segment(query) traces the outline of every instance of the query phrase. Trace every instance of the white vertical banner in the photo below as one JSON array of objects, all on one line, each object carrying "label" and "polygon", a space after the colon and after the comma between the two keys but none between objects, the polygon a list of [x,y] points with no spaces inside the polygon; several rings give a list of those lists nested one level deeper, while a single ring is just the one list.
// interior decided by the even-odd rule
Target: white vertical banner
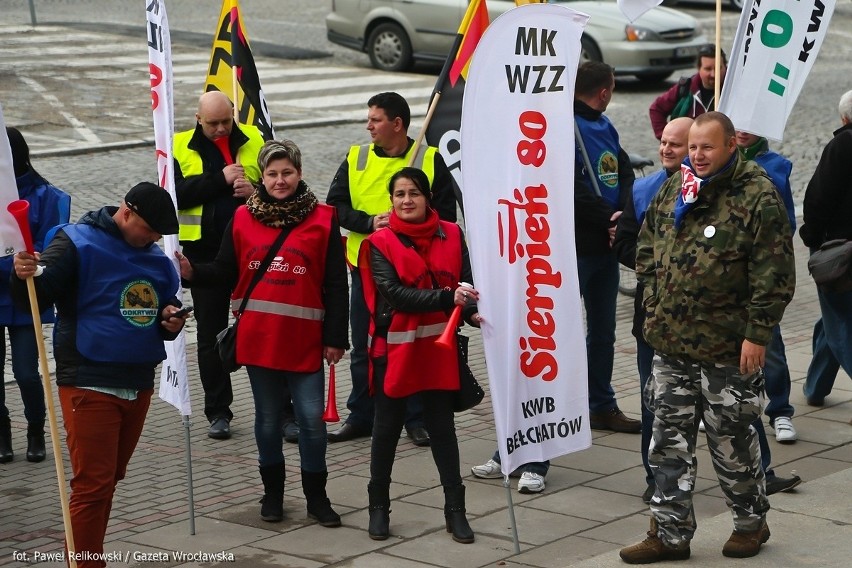
[{"label": "white vertical banner", "polygon": [[644,13],[661,4],[663,0],[617,0],[617,5],[621,11],[631,23],[643,15]]},{"label": "white vertical banner", "polygon": [[[164,0],[145,0],[146,9],[150,78],[158,178],[158,183],[167,190],[176,206],[173,163],[174,106],[172,62],[169,26]],[[191,408],[186,365],[186,350],[185,331],[181,331],[176,340],[165,343],[167,357],[162,366],[160,381],[159,397],[177,408],[183,416],[191,415]],[[166,255],[171,259],[178,273],[179,269],[174,253],[180,247],[177,235],[163,236]],[[183,290],[179,287],[176,292],[179,298]]]},{"label": "white vertical banner", "polygon": [[12,155],[1,105],[0,106],[0,256],[7,256],[26,249],[19,225],[7,208],[10,203],[20,199],[17,188]]},{"label": "white vertical banner", "polygon": [[718,110],[730,117],[737,129],[778,141],[782,140],[786,123],[824,41],[834,9],[835,0],[747,0],[740,17]]},{"label": "white vertical banner", "polygon": [[588,412],[586,352],[574,240],[573,178],[575,149],[573,123],[574,82],[580,57],[580,38],[589,16],[556,4],[516,6],[490,24],[474,55],[468,76],[462,114],[461,137],[466,225],[476,286],[481,292],[479,310],[484,319],[482,332],[503,475],[526,463],[546,460],[591,446]]}]

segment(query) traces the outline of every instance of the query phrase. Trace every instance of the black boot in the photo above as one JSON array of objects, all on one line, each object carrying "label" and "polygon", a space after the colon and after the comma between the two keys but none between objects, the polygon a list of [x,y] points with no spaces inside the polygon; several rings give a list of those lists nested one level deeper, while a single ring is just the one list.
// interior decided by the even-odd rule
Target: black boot
[{"label": "black boot", "polygon": [[0,463],[7,463],[12,461],[14,457],[11,440],[11,428],[10,419],[7,415],[3,417],[0,417]]},{"label": "black boot", "polygon": [[317,520],[321,526],[328,527],[337,527],[341,526],[341,518],[332,508],[326,492],[326,487],[328,471],[316,472],[309,472],[302,469],[301,471],[303,491],[305,495],[307,503],[307,516],[312,519]]},{"label": "black boot", "polygon": [[465,515],[465,487],[460,484],[455,486],[444,487],[445,501],[445,512],[446,528],[447,532],[451,532],[453,540],[457,542],[466,544],[474,542],[474,534]]},{"label": "black boot", "polygon": [[262,520],[270,522],[278,522],[282,520],[284,516],[283,509],[283,498],[286,473],[284,462],[269,466],[263,466],[259,467],[260,474],[264,485],[264,495],[261,501],[261,516]]},{"label": "black boot", "polygon": [[389,536],[389,516],[390,510],[389,489],[389,485],[370,482],[368,485],[369,509],[369,518],[368,533],[370,538],[374,540],[386,540]]},{"label": "black boot", "polygon": [[44,427],[45,421],[41,420],[28,423],[27,437],[28,445],[26,455],[27,462],[39,462],[44,461],[46,457]]}]

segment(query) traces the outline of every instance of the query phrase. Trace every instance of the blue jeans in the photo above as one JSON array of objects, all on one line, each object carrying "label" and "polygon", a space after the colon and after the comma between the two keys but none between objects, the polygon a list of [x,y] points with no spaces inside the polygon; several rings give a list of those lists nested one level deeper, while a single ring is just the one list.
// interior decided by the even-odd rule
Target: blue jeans
[{"label": "blue jeans", "polygon": [[[352,348],[350,354],[350,369],[352,388],[346,404],[350,414],[345,421],[363,431],[372,431],[374,416],[374,400],[369,394],[369,362],[367,350],[367,341],[369,332],[370,314],[365,300],[360,272],[357,268],[351,271],[350,319]],[[410,427],[423,425],[423,407],[419,395],[408,396],[405,424]]]},{"label": "blue jeans", "polygon": [[[640,450],[642,461],[646,474],[646,482],[649,486],[654,484],[654,477],[648,461],[648,452],[652,437],[654,414],[643,402],[641,405],[641,446]],[[645,391],[646,385],[652,373],[654,352],[652,347],[645,342],[643,338],[637,336],[636,340],[637,350],[637,364],[640,380],[640,397]]]},{"label": "blue jeans", "polygon": [[821,317],[815,324],[812,343],[812,359],[808,369],[803,391],[806,398],[821,401],[830,393],[833,387],[840,365],[831,348],[825,333],[823,320]]},{"label": "blue jeans", "polygon": [[778,417],[792,417],[794,413],[794,408],[789,402],[791,386],[791,380],[784,345],[779,324],[772,328],[772,336],[766,348],[764,372],[766,393],[769,401],[764,413],[770,418],[770,423],[774,423],[774,419]]},{"label": "blue jeans", "polygon": [[589,408],[591,413],[602,413],[618,407],[611,384],[613,367],[616,320],[616,304],[618,291],[619,269],[617,258],[614,254],[579,256],[577,260],[580,292],[583,298],[586,313],[587,329],[586,340],[588,371]]},{"label": "blue jeans", "polygon": [[[45,396],[38,368],[38,347],[33,325],[24,326],[7,326],[12,354],[12,364],[13,374],[19,388],[24,407],[25,418],[29,422],[35,422],[44,421],[46,414]],[[0,416],[7,417],[9,413],[5,403],[5,387],[0,379],[0,412]],[[5,361],[5,345],[4,328],[0,327],[0,360]],[[0,368],[0,378],[2,380],[2,368]]]},{"label": "blue jeans", "polygon": [[324,390],[325,384],[324,367],[313,373],[288,372],[253,366],[247,366],[255,407],[255,434],[261,467],[284,463],[282,430],[288,387],[296,417],[300,427],[298,443],[302,469],[311,472],[322,472],[327,470],[326,461],[327,431],[322,416],[324,409]]},{"label": "blue jeans", "polygon": [[[542,462],[530,462],[518,467],[516,471],[521,473],[526,472],[534,473],[545,477],[549,471],[550,461],[549,460]],[[496,462],[500,465],[501,461],[499,454],[499,450],[496,450],[492,458]]]}]

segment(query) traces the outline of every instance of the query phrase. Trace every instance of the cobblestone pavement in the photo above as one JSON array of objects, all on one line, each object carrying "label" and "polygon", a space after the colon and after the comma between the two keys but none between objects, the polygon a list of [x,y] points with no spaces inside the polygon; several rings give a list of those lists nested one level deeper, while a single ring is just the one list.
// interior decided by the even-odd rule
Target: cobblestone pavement
[{"label": "cobblestone pavement", "polygon": [[[344,518],[344,527],[330,532],[305,519],[296,446],[287,444],[288,476],[284,523],[272,524],[259,521],[260,482],[257,476],[250,389],[244,371],[235,373],[234,438],[225,442],[208,439],[200,408],[202,399],[190,333],[189,366],[192,396],[197,408],[189,428],[195,493],[196,534],[190,537],[186,495],[185,431],[175,409],[155,399],[126,480],[119,484],[107,538],[107,549],[129,554],[111,565],[186,567],[235,565],[243,567],[290,566],[409,567],[424,566],[474,567],[494,565],[543,568],[572,565],[619,566],[614,550],[641,537],[647,527],[647,509],[638,497],[644,487],[636,436],[595,432],[593,448],[554,460],[544,495],[513,494],[522,552],[514,556],[508,525],[505,492],[498,483],[471,479],[468,467],[486,460],[494,448],[494,429],[488,397],[480,407],[457,416],[463,471],[468,489],[468,508],[478,541],[469,547],[452,543],[442,528],[440,487],[428,451],[401,440],[394,474],[392,528],[394,537],[384,542],[370,541],[365,534],[369,441],[329,445],[330,498]],[[852,551],[848,486],[852,481],[852,381],[841,375],[825,408],[807,407],[800,388],[810,357],[811,330],[819,311],[814,288],[805,268],[806,253],[797,237],[798,289],[782,325],[794,382],[792,397],[800,440],[791,446],[770,441],[775,468],[784,475],[794,468],[807,482],[795,493],[772,496],[772,539],[751,566],[845,566]],[[34,554],[61,551],[62,532],[52,458],[38,465],[24,461],[25,423],[15,386],[7,385],[7,399],[12,415],[15,462],[0,465],[0,566],[61,566]],[[824,143],[837,126],[836,100],[849,88],[852,8],[846,1],[837,7],[827,43],[787,127],[787,140],[776,148],[794,160],[793,186],[799,201]],[[115,204],[132,184],[156,175],[151,146],[77,155],[35,155],[35,168],[73,195],[72,218],[103,204]],[[285,130],[304,150],[304,177],[322,198],[348,146],[367,139],[361,122]],[[696,507],[701,528],[693,547],[692,566],[719,566],[719,548],[730,530],[730,519],[702,443]],[[609,112],[629,150],[653,156],[656,150],[645,111],[663,85],[649,87],[621,80]],[[614,387],[623,410],[638,417],[639,401],[634,342],[629,333],[633,300],[619,297]],[[65,20],[91,9],[117,20],[128,2],[36,0],[41,19]],[[186,17],[190,27],[209,29],[204,8],[218,10],[219,0],[170,3],[172,25]],[[132,557],[134,552],[200,551],[234,553],[236,563]],[[6,0],[0,26],[27,22],[26,2]],[[472,334],[472,368],[487,386],[487,373],[478,334]],[[337,404],[344,416],[349,385],[346,358],[338,370]],[[242,1],[244,16],[251,21],[250,36],[267,39],[265,30],[251,33],[261,18],[251,9],[270,2]],[[192,116],[193,108],[176,108],[178,121]],[[306,2],[282,2],[277,13]],[[269,19],[270,33],[287,26]],[[0,68],[0,94],[8,72]],[[28,561],[13,557],[13,551],[26,552]],[[726,23],[736,17],[726,11]]]}]

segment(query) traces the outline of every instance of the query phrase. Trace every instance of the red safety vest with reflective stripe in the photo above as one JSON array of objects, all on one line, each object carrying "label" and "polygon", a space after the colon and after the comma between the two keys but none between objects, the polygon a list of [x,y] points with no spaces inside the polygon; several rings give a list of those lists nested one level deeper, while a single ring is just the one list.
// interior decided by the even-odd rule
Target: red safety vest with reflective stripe
[{"label": "red safety vest with reflective stripe", "polygon": [[[441,311],[417,313],[394,311],[387,334],[387,368],[384,384],[385,395],[395,398],[403,397],[425,390],[456,390],[460,387],[457,349],[447,349],[436,345],[435,341],[445,329],[450,314]],[[390,229],[383,229],[371,234],[361,248],[359,261],[366,302],[371,312],[370,337],[375,335],[376,288],[369,268],[370,243],[392,264],[404,286],[425,289],[433,289],[433,281],[426,263],[414,248],[406,247]],[[461,272],[461,229],[453,223],[439,221],[444,237],[435,234],[429,252],[429,265],[439,287],[456,289]]]},{"label": "red safety vest with reflective stripe", "polygon": [[[322,367],[322,330],[325,310],[322,298],[322,288],[325,277],[326,257],[334,208],[320,204],[299,224],[292,229],[264,276],[252,291],[238,326],[236,355],[238,363],[294,372],[315,372]],[[240,305],[245,291],[280,230],[262,224],[253,217],[245,206],[240,206],[235,213],[232,232],[239,277],[231,298],[231,307],[236,312]]]}]

